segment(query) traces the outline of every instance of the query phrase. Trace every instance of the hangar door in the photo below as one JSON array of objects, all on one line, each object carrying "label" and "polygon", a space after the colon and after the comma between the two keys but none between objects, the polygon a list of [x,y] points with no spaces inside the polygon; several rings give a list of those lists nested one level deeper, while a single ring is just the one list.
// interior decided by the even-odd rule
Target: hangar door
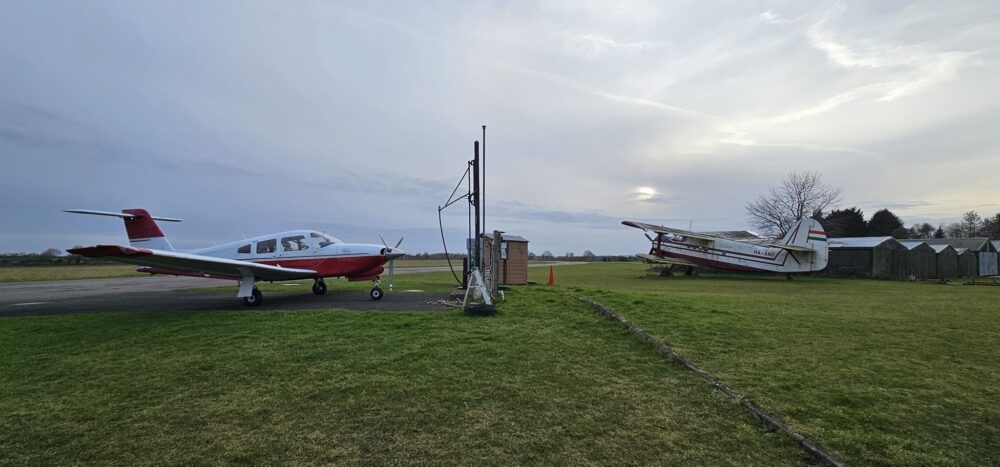
[{"label": "hangar door", "polygon": [[1000,271],[998,271],[998,253],[994,252],[979,252],[979,271],[978,276],[993,276],[1000,275]]}]

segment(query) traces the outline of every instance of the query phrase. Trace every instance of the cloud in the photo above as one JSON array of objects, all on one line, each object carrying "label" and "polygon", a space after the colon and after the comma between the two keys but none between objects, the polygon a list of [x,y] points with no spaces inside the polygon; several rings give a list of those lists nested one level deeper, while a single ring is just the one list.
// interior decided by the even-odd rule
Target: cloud
[{"label": "cloud", "polygon": [[668,41],[646,41],[620,42],[614,39],[591,33],[582,34],[564,33],[560,36],[564,42],[564,48],[570,54],[588,57],[597,57],[612,53],[640,53],[674,47]]}]

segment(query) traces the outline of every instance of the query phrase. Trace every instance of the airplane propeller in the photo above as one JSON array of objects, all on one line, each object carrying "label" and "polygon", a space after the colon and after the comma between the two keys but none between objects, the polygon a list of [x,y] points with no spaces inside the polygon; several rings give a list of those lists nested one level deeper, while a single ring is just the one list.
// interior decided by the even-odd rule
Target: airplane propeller
[{"label": "airplane propeller", "polygon": [[405,237],[402,235],[398,242],[391,248],[388,245],[382,236],[379,234],[379,238],[385,248],[386,253],[389,258],[389,290],[392,291],[393,289],[394,267],[394,262],[395,258],[402,255],[395,254],[391,254],[393,249],[398,249]]}]

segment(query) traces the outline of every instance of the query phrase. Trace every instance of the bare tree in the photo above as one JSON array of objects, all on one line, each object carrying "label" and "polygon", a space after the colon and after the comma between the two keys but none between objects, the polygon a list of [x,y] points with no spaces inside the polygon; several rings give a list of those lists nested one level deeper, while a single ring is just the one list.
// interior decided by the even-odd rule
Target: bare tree
[{"label": "bare tree", "polygon": [[768,192],[761,195],[754,201],[746,205],[749,222],[762,233],[776,237],[782,237],[794,223],[803,218],[816,215],[841,201],[842,187],[832,187],[823,182],[820,174],[808,171],[799,173],[790,173],[783,178],[780,185],[771,187]]}]

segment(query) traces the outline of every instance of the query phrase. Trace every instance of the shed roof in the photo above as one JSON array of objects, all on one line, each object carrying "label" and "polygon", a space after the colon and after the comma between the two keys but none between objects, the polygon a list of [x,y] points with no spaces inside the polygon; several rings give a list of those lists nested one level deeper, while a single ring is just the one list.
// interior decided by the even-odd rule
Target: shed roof
[{"label": "shed roof", "polygon": [[933,244],[935,245],[930,245],[935,251],[936,253],[940,253],[943,251],[950,250],[954,252],[955,250],[954,248],[949,245],[945,244]]},{"label": "shed roof", "polygon": [[976,251],[993,251],[998,249],[990,242],[989,238],[947,238],[945,239],[926,239],[925,242],[931,245],[945,244],[950,245],[954,248],[964,248]]},{"label": "shed roof", "polygon": [[961,255],[965,254],[969,252],[973,252],[976,250],[972,250],[968,248],[954,248],[956,252],[956,254]]},{"label": "shed roof", "polygon": [[991,243],[995,249],[999,252],[1000,252],[1000,240],[992,240]]},{"label": "shed roof", "polygon": [[920,245],[926,245],[926,242],[919,240],[900,240],[899,243],[906,247],[909,250],[920,247]]},{"label": "shed roof", "polygon": [[[527,243],[530,241],[523,237],[504,233],[501,233],[501,242],[522,242]],[[487,234],[483,233],[483,238],[489,240],[493,239],[492,234]]]},{"label": "shed roof", "polygon": [[888,236],[882,237],[852,237],[830,238],[829,241],[829,248],[874,248],[882,245],[888,242],[893,242],[898,243],[896,240]]}]

